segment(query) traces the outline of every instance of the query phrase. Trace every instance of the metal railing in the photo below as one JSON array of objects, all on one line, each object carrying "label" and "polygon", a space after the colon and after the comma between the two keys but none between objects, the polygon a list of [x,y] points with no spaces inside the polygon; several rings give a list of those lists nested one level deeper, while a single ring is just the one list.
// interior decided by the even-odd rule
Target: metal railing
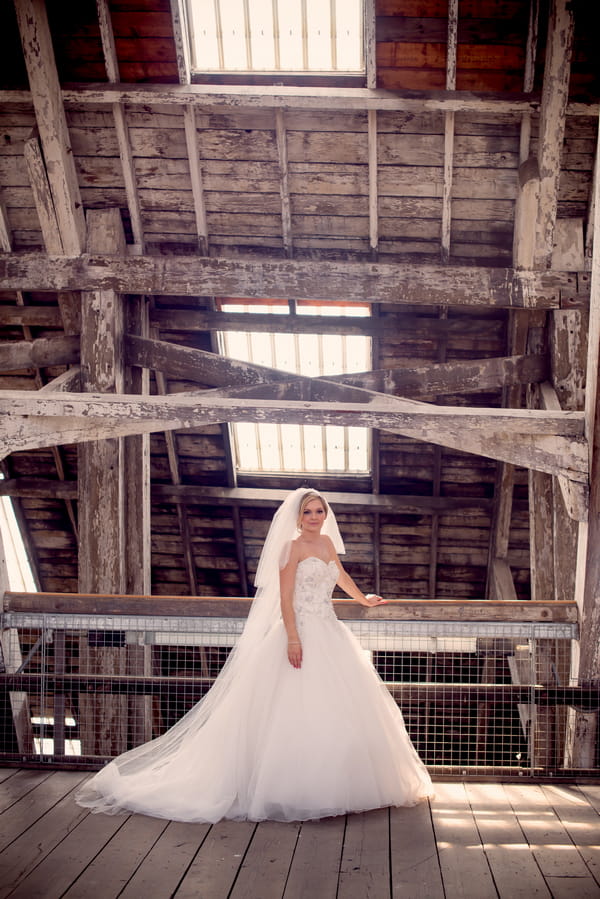
[{"label": "metal railing", "polygon": [[[575,606],[568,603],[520,603],[512,613],[505,603],[406,601],[368,610],[348,602],[336,602],[337,614],[355,634],[403,712],[408,732],[432,775],[467,777],[565,777],[600,776],[597,747],[581,763],[575,740],[578,717],[595,718],[600,698],[599,685],[574,684],[569,677],[572,641],[578,637]],[[162,733],[207,692],[241,632],[249,604],[247,600],[23,594],[6,594],[1,621],[3,671],[0,675],[0,758],[4,764],[45,764],[57,767],[97,767],[126,749]]]}]

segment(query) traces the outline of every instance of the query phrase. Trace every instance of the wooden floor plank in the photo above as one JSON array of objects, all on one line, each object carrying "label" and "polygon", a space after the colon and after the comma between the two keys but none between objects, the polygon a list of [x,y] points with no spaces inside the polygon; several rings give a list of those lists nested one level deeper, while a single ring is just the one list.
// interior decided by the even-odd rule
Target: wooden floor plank
[{"label": "wooden floor plank", "polygon": [[0,768],[0,783],[8,779],[18,773],[20,769],[16,768]]},{"label": "wooden floor plank", "polygon": [[112,816],[87,814],[53,851],[49,853],[19,885],[11,895],[11,899],[59,899],[104,846],[115,834],[123,824],[123,819]]},{"label": "wooden floor plank", "polygon": [[232,899],[281,899],[285,886],[296,844],[300,825],[292,823],[284,823],[264,821],[257,826],[230,895]]},{"label": "wooden floor plank", "polygon": [[424,801],[414,808],[390,808],[390,848],[392,897],[410,897],[416,899],[443,899],[444,894],[429,803]]},{"label": "wooden floor plank", "polygon": [[327,818],[320,821],[304,822],[301,828],[284,893],[283,899],[324,899],[333,899],[337,896],[339,872],[343,846],[346,821],[344,816],[333,818]]},{"label": "wooden floor plank", "polygon": [[598,814],[600,814],[600,785],[584,784],[578,784],[579,788],[591,806],[595,809]]},{"label": "wooden floor plank", "polygon": [[4,852],[11,843],[18,838],[41,818],[82,781],[84,775],[70,772],[54,772],[50,776],[37,784],[35,788],[29,791],[24,795],[0,816],[0,852]]},{"label": "wooden floor plank", "polygon": [[169,897],[173,895],[188,868],[210,829],[210,825],[175,822],[171,822],[154,845],[121,894],[122,899],[138,899],[143,896]]},{"label": "wooden floor plank", "polygon": [[389,809],[381,809],[358,814],[348,814],[341,862],[338,895],[339,899],[384,899],[391,895],[390,885],[389,834]]},{"label": "wooden floor plank", "polygon": [[[48,780],[56,783],[59,775],[64,797],[57,802],[41,817],[35,817],[32,824],[3,851],[0,862],[2,874],[0,885],[0,897],[7,896],[66,836],[88,812],[75,804],[72,794],[83,778],[82,773],[59,772]],[[20,801],[13,806],[14,811],[21,805]]]},{"label": "wooden floor plank", "polygon": [[0,898],[21,899],[96,899],[150,899],[174,896],[178,899],[396,899],[553,899],[600,899],[600,789],[597,785],[457,783],[436,783],[436,799],[411,809],[383,810],[304,824],[253,823],[224,821],[213,826],[170,822],[139,815],[115,816],[91,815],[76,805],[72,794],[85,775],[76,772],[14,771],[0,783],[0,795],[16,800],[0,814]]},{"label": "wooden floor plank", "polygon": [[92,897],[101,897],[107,899],[118,896],[129,881],[168,825],[166,820],[140,815],[131,815],[127,817],[117,816],[123,823],[121,827],[65,893],[69,899],[88,899]]},{"label": "wooden floor plank", "polygon": [[498,899],[490,869],[463,784],[457,783],[435,783],[435,798],[431,801],[432,817],[446,899],[464,899],[470,897],[481,899]]},{"label": "wooden floor plank", "polygon": [[13,770],[13,776],[3,780],[0,784],[0,812],[4,811],[17,801],[34,789],[53,774],[53,770],[23,769],[21,770]]},{"label": "wooden floor plank", "polygon": [[600,885],[600,815],[589,803],[584,793],[576,785],[544,785],[542,789],[547,800],[554,810],[575,845],[596,882]]},{"label": "wooden floor plank", "polygon": [[198,899],[203,896],[212,899],[226,899],[231,890],[257,825],[251,822],[240,822],[223,820],[213,825],[186,873],[175,894],[176,899]]},{"label": "wooden floor plank", "polygon": [[553,896],[559,899],[566,897],[593,895],[600,897],[600,893],[594,893],[598,886],[577,849],[553,808],[549,804],[541,786],[534,785],[506,784],[504,788],[516,813],[536,861],[549,886]]},{"label": "wooden floor plank", "polygon": [[550,893],[537,864],[529,850],[529,845],[502,785],[467,783],[465,787],[477,827],[499,896],[503,899],[529,899],[533,896],[550,899]]}]

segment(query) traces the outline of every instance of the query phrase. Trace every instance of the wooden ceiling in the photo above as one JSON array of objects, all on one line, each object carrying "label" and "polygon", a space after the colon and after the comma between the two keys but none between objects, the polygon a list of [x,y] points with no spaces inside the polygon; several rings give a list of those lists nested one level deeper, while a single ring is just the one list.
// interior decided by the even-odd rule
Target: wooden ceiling
[{"label": "wooden ceiling", "polygon": [[[380,0],[367,6],[367,71],[363,86],[318,85],[296,79],[282,85],[187,77],[179,3],[166,0],[82,0],[77,4],[18,0],[0,11],[5,50],[0,59],[0,197],[2,201],[0,275],[0,380],[5,426],[2,492],[12,496],[41,590],[72,593],[82,588],[80,453],[77,433],[86,415],[98,423],[95,437],[131,433],[131,418],[160,420],[149,441],[151,489],[151,591],[156,594],[251,595],[253,572],[271,514],[286,490],[307,482],[331,494],[346,539],[349,571],[365,589],[407,598],[574,598],[577,523],[588,514],[583,413],[594,211],[593,184],[600,93],[589,4],[539,3],[526,0]],[[221,298],[289,299],[289,331],[314,331],[315,321],[295,313],[296,300],[370,302],[373,315],[358,325],[334,316],[325,327],[336,334],[359,327],[373,339],[373,372],[310,383],[219,358],[214,334],[221,329],[264,330],[273,326],[264,315],[221,313]],[[233,465],[227,422],[244,417],[351,424],[359,414],[372,430],[372,470],[367,476],[239,473]],[[95,290],[123,295],[126,319],[121,361],[133,378],[125,394],[141,393],[144,372],[154,404],[126,411],[97,403],[80,410],[74,392],[104,392],[84,378],[91,328],[86,305]],[[24,421],[46,415],[44,437]],[[58,389],[69,392],[70,410],[55,405]],[[116,210],[124,232],[111,245]],[[131,327],[134,309],[148,321]]]}]

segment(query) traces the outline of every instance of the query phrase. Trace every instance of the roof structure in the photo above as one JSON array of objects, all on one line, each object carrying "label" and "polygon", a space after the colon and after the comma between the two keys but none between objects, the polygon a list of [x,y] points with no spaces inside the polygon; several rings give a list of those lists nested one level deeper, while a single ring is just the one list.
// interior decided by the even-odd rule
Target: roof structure
[{"label": "roof structure", "polygon": [[[258,554],[274,509],[287,490],[308,483],[331,496],[346,540],[350,573],[366,589],[401,599],[572,599],[592,596],[596,562],[577,565],[598,527],[598,485],[590,476],[598,355],[598,299],[593,270],[599,83],[590,4],[531,0],[365,0],[365,78],[190,75],[185,6],[176,0],[83,0],[74,6],[51,0],[18,0],[1,8],[0,141],[0,410],[3,416],[1,493],[11,495],[41,591],[250,596]],[[361,474],[237,470],[229,426],[234,421],[370,427],[371,469]],[[364,334],[372,340],[372,370],[310,379],[222,356],[216,334],[227,330],[273,333],[273,314],[222,311],[230,299],[287,302],[275,328],[293,334]],[[365,318],[300,315],[305,301],[370,307]]]}]

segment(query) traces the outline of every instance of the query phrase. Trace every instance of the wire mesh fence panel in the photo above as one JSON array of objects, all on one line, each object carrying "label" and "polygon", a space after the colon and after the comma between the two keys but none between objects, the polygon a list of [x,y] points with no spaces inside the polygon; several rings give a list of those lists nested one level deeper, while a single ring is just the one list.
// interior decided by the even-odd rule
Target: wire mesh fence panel
[{"label": "wire mesh fence panel", "polygon": [[[599,774],[597,739],[585,768],[573,764],[578,715],[586,715],[586,723],[597,712],[600,693],[598,684],[579,685],[569,680],[574,625],[562,622],[410,621],[388,619],[346,620],[401,710],[411,739],[433,774],[462,776],[501,775],[527,777]],[[244,618],[216,617],[93,615],[11,612],[2,615],[2,673],[0,679],[1,756],[4,762],[29,762],[69,766],[94,767],[130,748],[165,732],[208,692],[243,629]]]}]

